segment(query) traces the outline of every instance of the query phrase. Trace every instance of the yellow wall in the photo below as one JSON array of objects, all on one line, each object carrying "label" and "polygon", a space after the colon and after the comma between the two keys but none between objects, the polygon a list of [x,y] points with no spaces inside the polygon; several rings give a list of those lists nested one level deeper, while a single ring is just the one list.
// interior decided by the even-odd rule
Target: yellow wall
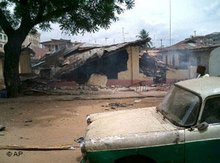
[{"label": "yellow wall", "polygon": [[146,77],[144,74],[140,73],[139,72],[139,47],[137,46],[130,46],[126,49],[128,53],[127,70],[122,72],[118,73],[118,80],[152,80],[152,77]]},{"label": "yellow wall", "polygon": [[[30,58],[30,55],[29,54],[25,54],[23,53],[20,57],[19,69],[19,73],[32,73]],[[3,74],[3,61],[1,57],[0,60],[0,80],[3,80],[4,79]]]},{"label": "yellow wall", "polygon": [[3,62],[1,58],[0,59],[0,80],[3,80],[4,79],[3,74]]},{"label": "yellow wall", "polygon": [[20,57],[19,72],[19,73],[23,74],[21,73],[31,73],[32,72],[31,67],[30,59],[30,55],[26,53],[22,53],[22,55]]},{"label": "yellow wall", "polygon": [[168,79],[177,79],[175,80],[188,79],[189,77],[189,71],[187,70],[179,70],[173,69],[171,70],[167,70],[166,77]]},{"label": "yellow wall", "polygon": [[0,60],[0,90],[5,88],[4,80],[3,73],[3,61],[1,57]]},{"label": "yellow wall", "polygon": [[190,68],[188,69],[171,69],[167,70],[166,77],[168,79],[173,79],[178,80],[187,79],[196,78],[197,74],[196,72],[197,68],[196,66],[190,66]]},{"label": "yellow wall", "polygon": [[133,80],[138,79],[139,69],[139,51],[138,47],[130,47],[130,46],[126,49],[128,53],[127,70],[119,73],[118,75],[118,79],[121,80]]}]

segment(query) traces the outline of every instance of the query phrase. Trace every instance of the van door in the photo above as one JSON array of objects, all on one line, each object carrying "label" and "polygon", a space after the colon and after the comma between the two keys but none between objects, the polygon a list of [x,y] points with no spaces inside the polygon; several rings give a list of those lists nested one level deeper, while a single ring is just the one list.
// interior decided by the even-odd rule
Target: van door
[{"label": "van door", "polygon": [[207,122],[208,124],[207,128],[200,129],[199,127],[191,130],[186,128],[185,133],[185,161],[186,163],[190,163],[192,162],[197,163],[220,162],[220,97],[214,97],[206,100],[204,109],[202,114],[201,121],[202,122]]}]

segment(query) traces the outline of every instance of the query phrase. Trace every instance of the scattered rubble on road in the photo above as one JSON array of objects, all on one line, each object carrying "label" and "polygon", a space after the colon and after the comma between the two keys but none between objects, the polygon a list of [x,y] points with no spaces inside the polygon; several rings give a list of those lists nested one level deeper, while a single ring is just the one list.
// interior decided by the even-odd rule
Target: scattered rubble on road
[{"label": "scattered rubble on road", "polygon": [[31,123],[33,121],[31,119],[27,119],[26,121],[25,119],[25,123]]},{"label": "scattered rubble on road", "polygon": [[134,104],[120,103],[109,103],[108,106],[112,108],[110,109],[117,109],[119,107],[126,107],[131,106]]},{"label": "scattered rubble on road", "polygon": [[0,131],[4,131],[6,127],[2,125],[0,125]]},{"label": "scattered rubble on road", "polygon": [[136,103],[138,103],[142,101],[139,99],[134,101]]},{"label": "scattered rubble on road", "polygon": [[[165,92],[169,90],[170,86],[171,85],[165,84],[150,85],[140,86],[134,86],[126,87],[111,85],[113,86],[106,86],[106,80],[105,76],[99,75],[98,74],[99,78],[91,79],[88,83],[88,84],[81,85],[74,82],[69,82],[53,80],[44,80],[39,78],[29,79],[22,81],[22,86],[23,94],[26,95],[74,95],[79,97],[79,98],[84,96],[91,97],[94,95],[106,96],[106,97],[114,94],[121,93],[131,94],[131,96],[135,94],[137,94],[142,95],[149,94],[153,91],[163,91]],[[95,73],[94,76],[98,76]]]}]

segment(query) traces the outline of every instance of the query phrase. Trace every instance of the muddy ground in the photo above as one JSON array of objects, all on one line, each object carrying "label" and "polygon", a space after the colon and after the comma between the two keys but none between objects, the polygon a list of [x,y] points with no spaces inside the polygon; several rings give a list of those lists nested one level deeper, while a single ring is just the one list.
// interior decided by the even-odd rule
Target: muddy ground
[{"label": "muddy ground", "polygon": [[[125,109],[132,109],[158,105],[161,100],[163,95],[156,97],[126,98],[122,99],[118,98],[114,99],[97,99],[93,98],[93,100],[72,98],[69,96],[34,96],[22,97],[15,99],[0,100],[0,125],[4,125],[6,127],[5,131],[0,131],[0,147],[3,148],[18,147],[22,149],[12,150],[10,149],[0,150],[0,162],[3,163],[36,163],[40,162],[44,163],[69,163],[80,162],[81,156],[78,144],[73,141],[83,135],[86,127],[86,120],[85,122],[86,115],[93,113],[115,111]],[[41,149],[54,148],[59,148],[63,146],[74,146],[73,150],[43,150]],[[34,148],[31,150],[24,150],[21,148]],[[40,150],[34,150],[38,148]]]}]

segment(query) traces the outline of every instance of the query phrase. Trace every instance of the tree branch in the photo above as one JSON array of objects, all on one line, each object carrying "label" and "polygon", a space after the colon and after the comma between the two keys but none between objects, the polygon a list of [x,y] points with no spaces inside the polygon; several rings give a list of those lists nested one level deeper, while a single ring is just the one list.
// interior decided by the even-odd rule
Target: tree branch
[{"label": "tree branch", "polygon": [[14,30],[5,16],[1,8],[0,11],[0,25],[5,33],[8,35],[14,31]]},{"label": "tree branch", "polygon": [[25,28],[25,26],[33,26],[32,23],[33,25],[30,15],[30,10],[29,5],[27,0],[20,0],[20,4],[22,8],[22,16],[21,23],[19,28]]},{"label": "tree branch", "polygon": [[43,14],[46,7],[46,1],[43,1],[40,5],[40,7],[38,8],[40,8],[34,21],[33,24],[36,25],[42,21],[43,19]]},{"label": "tree branch", "polygon": [[35,25],[40,23],[43,22],[50,21],[51,19],[61,17],[59,16],[63,15],[64,12],[68,12],[69,10],[73,9],[73,6],[69,6],[67,7],[66,7],[58,9],[46,14],[47,15],[42,15],[39,19],[35,21]]}]

